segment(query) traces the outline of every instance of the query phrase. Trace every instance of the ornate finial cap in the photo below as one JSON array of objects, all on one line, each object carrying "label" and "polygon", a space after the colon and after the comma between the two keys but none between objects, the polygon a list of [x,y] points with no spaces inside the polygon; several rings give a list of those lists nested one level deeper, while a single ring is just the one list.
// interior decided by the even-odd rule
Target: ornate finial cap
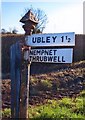
[{"label": "ornate finial cap", "polygon": [[28,21],[32,21],[33,23],[38,24],[38,21],[35,16],[30,9],[21,19],[20,22],[25,23]]}]

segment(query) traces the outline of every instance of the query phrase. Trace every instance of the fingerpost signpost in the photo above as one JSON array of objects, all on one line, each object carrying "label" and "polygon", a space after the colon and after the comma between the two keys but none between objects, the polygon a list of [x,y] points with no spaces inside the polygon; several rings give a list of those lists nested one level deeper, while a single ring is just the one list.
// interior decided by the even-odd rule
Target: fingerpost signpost
[{"label": "fingerpost signpost", "polygon": [[[55,34],[57,33],[53,34],[35,34],[30,36],[26,36],[25,41],[26,39],[26,45],[31,46],[32,49],[29,52],[29,54],[27,50],[24,54],[24,58],[27,59],[25,60],[30,59],[30,61],[35,62],[39,62],[54,63],[72,63],[73,53],[73,48],[71,47],[75,46],[75,34],[74,32],[70,32],[68,33],[59,33]],[[37,48],[37,49],[35,48],[36,46]]]},{"label": "fingerpost signpost", "polygon": [[[63,63],[72,63],[73,59],[73,48],[75,45],[75,34],[74,32],[60,33],[56,33],[50,34],[52,33],[46,34],[32,34],[32,32],[37,24],[38,24],[38,21],[30,10],[25,14],[25,16],[19,21],[23,23],[24,23],[23,27],[25,31],[25,40],[23,44],[19,43],[17,43],[11,46],[10,62],[11,64],[11,118],[20,118],[29,119],[28,111],[29,91],[29,86],[30,72],[30,68],[31,62],[51,63],[56,63],[54,64]],[[22,67],[23,61],[22,63],[22,58],[23,58],[25,63],[24,66],[24,72],[22,72]]]}]

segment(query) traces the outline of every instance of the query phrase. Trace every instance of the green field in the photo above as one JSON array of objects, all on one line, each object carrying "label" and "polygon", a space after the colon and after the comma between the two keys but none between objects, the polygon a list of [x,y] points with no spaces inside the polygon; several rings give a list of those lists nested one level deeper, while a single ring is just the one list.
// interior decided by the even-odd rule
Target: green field
[{"label": "green field", "polygon": [[[45,120],[49,118],[50,120],[54,119],[53,120],[59,119],[59,120],[61,119],[66,120],[70,120],[74,118],[81,119],[81,120],[85,120],[85,90],[81,91],[83,92],[80,92],[79,96],[70,98],[69,97],[65,97],[59,100],[49,100],[48,98],[45,104],[37,105],[33,106],[35,105],[29,105],[29,109],[28,110],[29,114],[29,118],[32,120]],[[11,110],[6,108],[7,109],[4,109],[2,116],[3,114],[3,118],[10,118]]]}]

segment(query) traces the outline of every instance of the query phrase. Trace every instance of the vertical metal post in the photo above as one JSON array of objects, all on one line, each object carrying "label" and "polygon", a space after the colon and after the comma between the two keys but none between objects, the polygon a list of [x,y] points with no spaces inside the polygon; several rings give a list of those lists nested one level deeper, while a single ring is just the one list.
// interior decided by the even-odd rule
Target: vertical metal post
[{"label": "vertical metal post", "polygon": [[20,99],[20,90],[21,76],[21,51],[20,44],[17,42],[16,44],[12,45],[10,51],[11,51],[10,56],[10,61],[11,67],[10,65],[11,69],[11,118],[19,118],[19,109],[20,105],[19,107]]}]

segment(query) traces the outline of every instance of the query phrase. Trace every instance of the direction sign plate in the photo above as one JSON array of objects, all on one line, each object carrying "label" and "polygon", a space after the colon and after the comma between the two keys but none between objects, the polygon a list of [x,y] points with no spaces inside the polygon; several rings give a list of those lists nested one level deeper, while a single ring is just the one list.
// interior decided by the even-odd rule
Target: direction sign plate
[{"label": "direction sign plate", "polygon": [[73,32],[70,32],[66,33],[55,33],[51,34],[53,33],[49,34],[34,34],[30,36],[28,36],[25,38],[26,42],[26,45],[31,46],[38,46],[36,47],[45,46],[75,46],[75,33]]},{"label": "direction sign plate", "polygon": [[29,51],[26,51],[24,54],[24,59],[26,60],[30,59],[29,60],[33,62],[38,62],[53,63],[72,63],[73,49],[74,48],[66,48],[62,49],[31,49],[29,53]]}]

